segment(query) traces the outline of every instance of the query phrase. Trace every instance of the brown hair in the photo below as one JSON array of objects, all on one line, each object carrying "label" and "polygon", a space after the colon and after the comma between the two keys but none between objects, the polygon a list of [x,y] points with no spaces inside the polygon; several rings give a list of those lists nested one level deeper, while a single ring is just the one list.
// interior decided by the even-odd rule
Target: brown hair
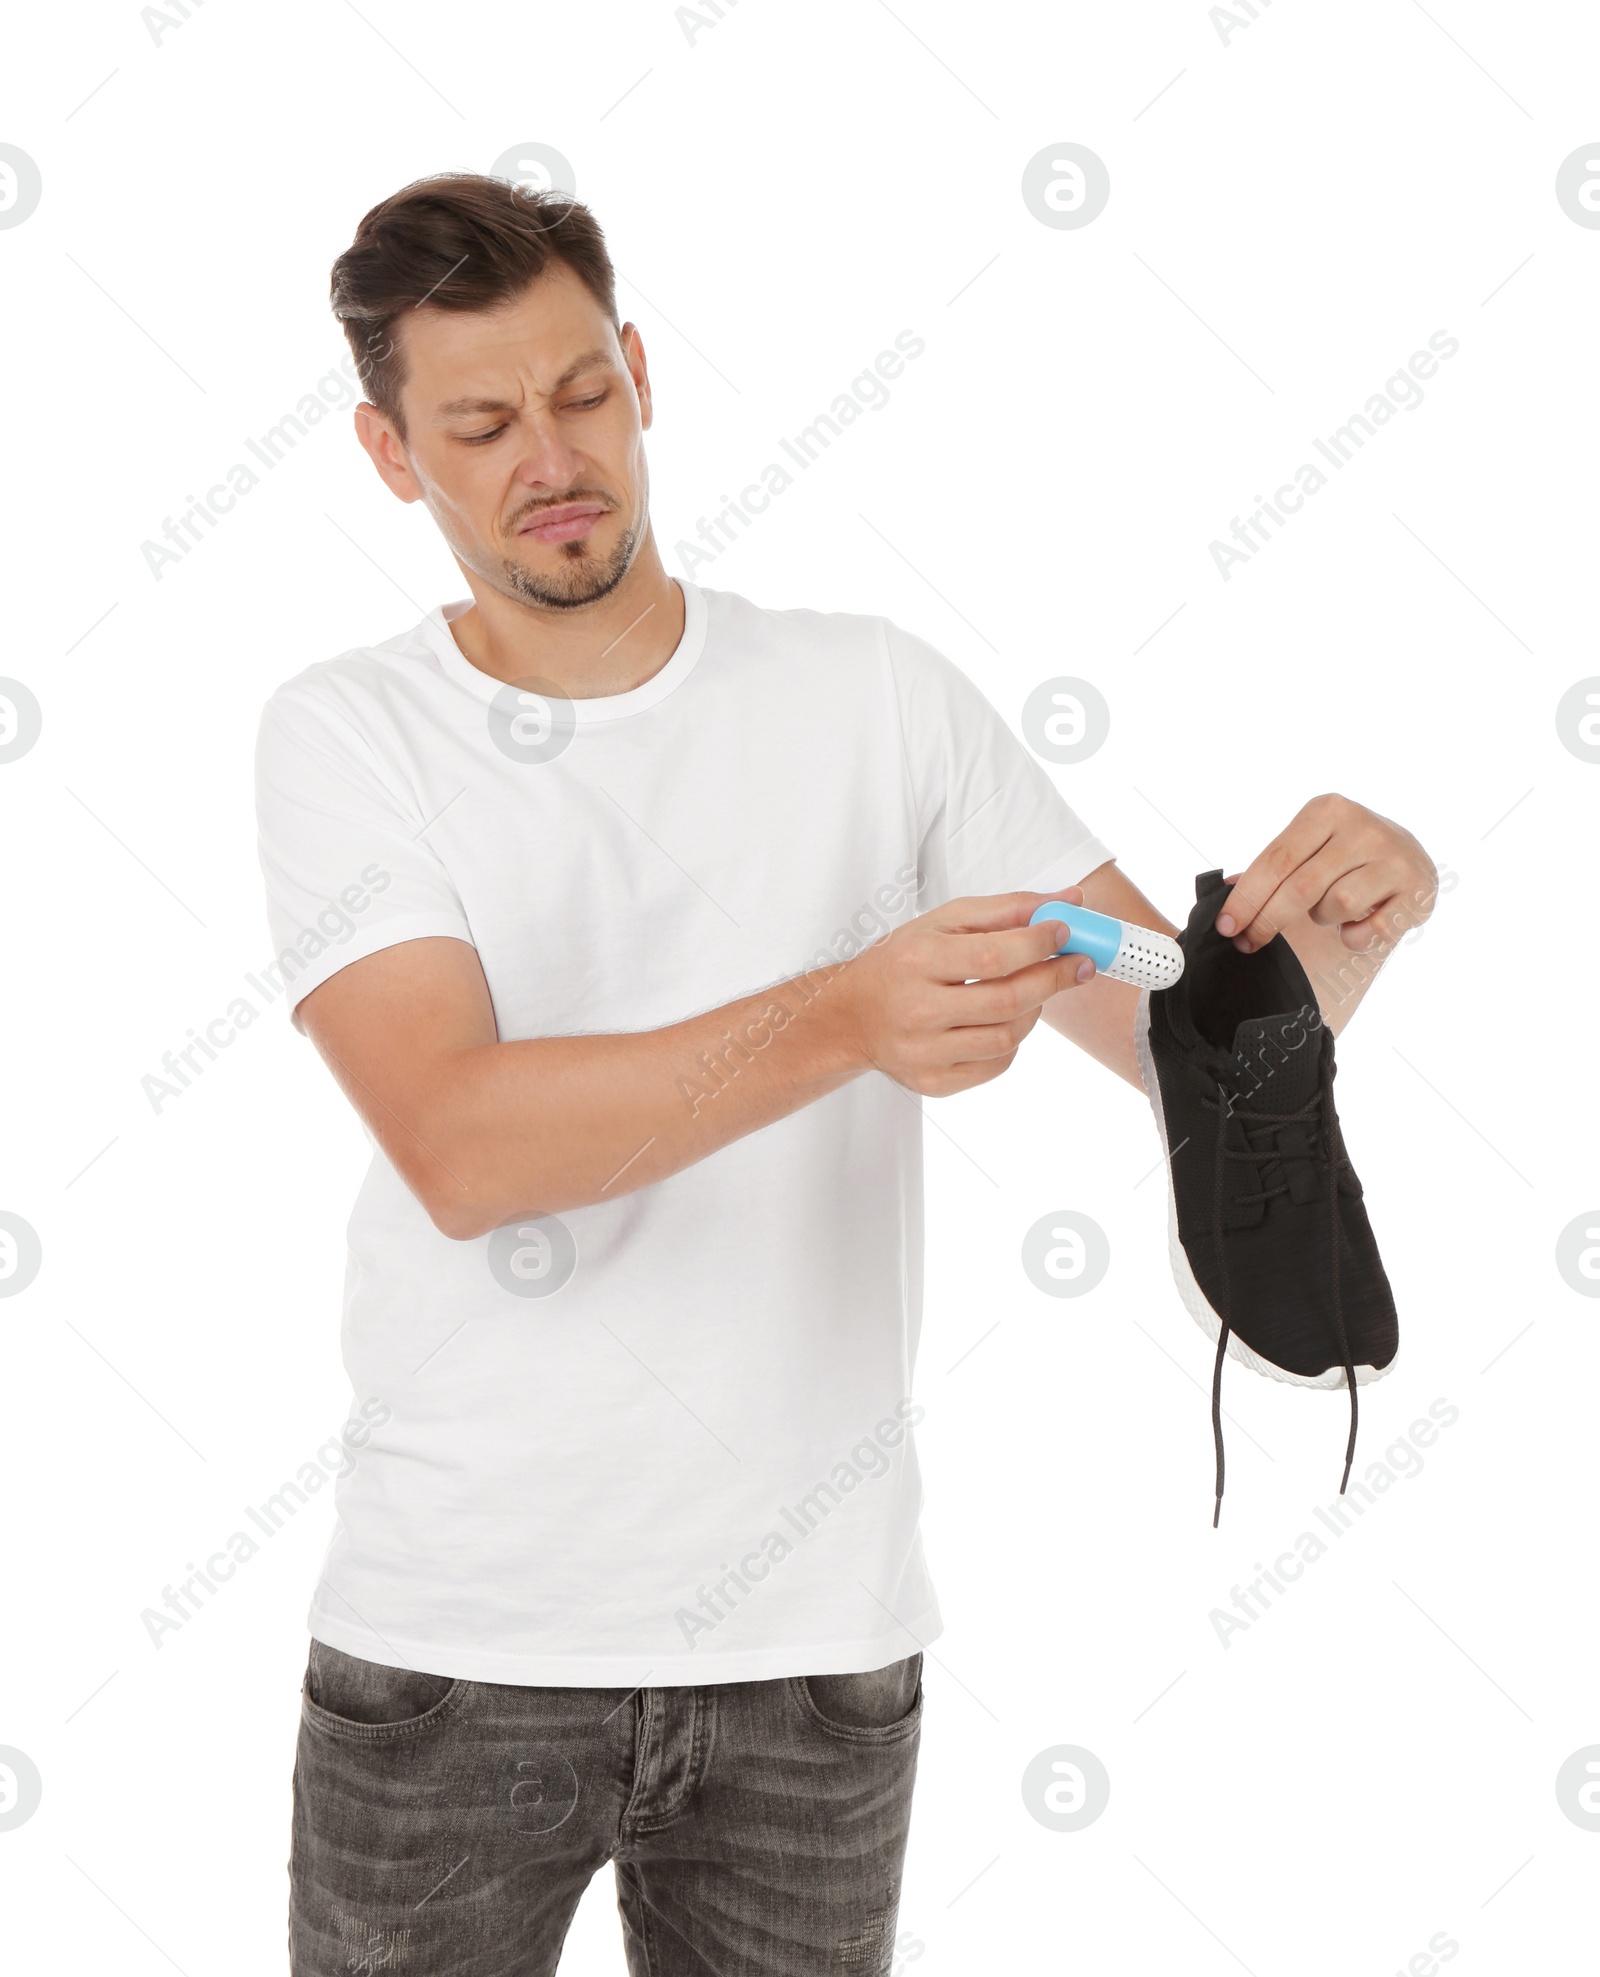
[{"label": "brown hair", "polygon": [[352,243],[332,264],[330,304],[347,337],[366,396],[407,437],[399,400],[406,373],[396,322],[415,306],[461,311],[483,310],[513,298],[557,261],[570,267],[585,284],[620,334],[613,268],[602,231],[589,209],[566,193],[540,190],[480,174],[438,174],[411,183],[373,208],[362,218]]}]

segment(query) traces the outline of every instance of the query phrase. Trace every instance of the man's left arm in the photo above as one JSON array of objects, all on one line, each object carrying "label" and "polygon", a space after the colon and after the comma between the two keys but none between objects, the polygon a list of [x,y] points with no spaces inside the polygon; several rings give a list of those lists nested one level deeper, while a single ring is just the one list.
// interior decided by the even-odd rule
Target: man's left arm
[{"label": "man's left arm", "polygon": [[[1305,969],[1328,1027],[1338,1036],[1401,937],[1431,916],[1440,884],[1434,863],[1411,832],[1348,798],[1329,793],[1310,800],[1243,872],[1233,874],[1215,926],[1243,953],[1256,952],[1281,931]],[[1140,990],[1099,976],[1044,1003],[1042,1014],[1052,1027],[1143,1092],[1133,1041],[1133,1020]],[[1079,881],[1084,905],[1097,912],[1173,935],[1179,931],[1111,861]]]}]

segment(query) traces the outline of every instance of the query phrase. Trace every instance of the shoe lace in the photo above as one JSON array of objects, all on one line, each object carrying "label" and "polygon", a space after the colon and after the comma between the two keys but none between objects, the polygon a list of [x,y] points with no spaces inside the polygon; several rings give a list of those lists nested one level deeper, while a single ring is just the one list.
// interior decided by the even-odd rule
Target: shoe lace
[{"label": "shoe lace", "polygon": [[[1255,1165],[1282,1155],[1274,1140],[1284,1126],[1305,1124],[1314,1156],[1323,1158],[1328,1170],[1334,1333],[1350,1396],[1350,1428],[1339,1494],[1346,1493],[1356,1442],[1358,1422],[1357,1384],[1344,1321],[1340,1275],[1341,1228],[1338,1204],[1339,1173],[1352,1165],[1343,1149],[1332,1099],[1333,1064],[1330,1057],[1322,1065],[1317,1090],[1303,1105],[1290,1113],[1253,1109],[1231,1102],[1225,1084],[1217,1080],[1217,1099],[1202,1094],[1202,1104],[1219,1115],[1214,1164],[1213,1218],[1214,1250],[1222,1280],[1222,1313],[1213,1375],[1212,1414],[1216,1460],[1214,1528],[1219,1524],[1225,1470],[1220,1398],[1223,1363],[1231,1330],[1231,1291],[1223,1239],[1224,1180],[1229,1159]],[[1238,1204],[1268,1201],[1292,1190],[1287,1182],[1233,1197]],[[1239,1121],[1246,1151],[1226,1145],[1229,1117]]]}]

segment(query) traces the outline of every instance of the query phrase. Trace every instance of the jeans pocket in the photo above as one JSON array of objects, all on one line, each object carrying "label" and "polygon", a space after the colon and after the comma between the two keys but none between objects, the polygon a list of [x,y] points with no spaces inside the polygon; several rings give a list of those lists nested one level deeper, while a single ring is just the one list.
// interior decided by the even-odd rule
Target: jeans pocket
[{"label": "jeans pocket", "polygon": [[365,1660],[312,1639],[302,1691],[303,1719],[320,1728],[361,1740],[385,1739],[416,1734],[452,1716],[469,1682]]},{"label": "jeans pocket", "polygon": [[923,1707],[921,1652],[873,1671],[795,1677],[792,1684],[803,1709],[813,1722],[836,1737],[859,1742],[892,1742],[916,1734]]}]

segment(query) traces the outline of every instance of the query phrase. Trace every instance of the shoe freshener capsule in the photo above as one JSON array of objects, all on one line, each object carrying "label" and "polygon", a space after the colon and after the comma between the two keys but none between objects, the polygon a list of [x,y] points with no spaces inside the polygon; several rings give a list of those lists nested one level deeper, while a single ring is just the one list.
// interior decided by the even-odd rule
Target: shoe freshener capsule
[{"label": "shoe freshener capsule", "polygon": [[1140,988],[1156,990],[1170,988],[1182,975],[1185,963],[1183,950],[1173,938],[1066,902],[1048,901],[1031,916],[1030,925],[1049,919],[1063,922],[1069,933],[1056,952],[1085,955],[1092,959],[1098,973]]}]

